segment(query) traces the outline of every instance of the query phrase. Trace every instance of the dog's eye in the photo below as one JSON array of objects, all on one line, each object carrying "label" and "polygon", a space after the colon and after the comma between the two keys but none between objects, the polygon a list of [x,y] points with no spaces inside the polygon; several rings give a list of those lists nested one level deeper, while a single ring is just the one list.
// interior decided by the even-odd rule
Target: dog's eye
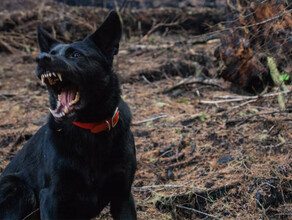
[{"label": "dog's eye", "polygon": [[80,58],[81,56],[82,55],[78,52],[74,52],[70,55],[74,58]]}]

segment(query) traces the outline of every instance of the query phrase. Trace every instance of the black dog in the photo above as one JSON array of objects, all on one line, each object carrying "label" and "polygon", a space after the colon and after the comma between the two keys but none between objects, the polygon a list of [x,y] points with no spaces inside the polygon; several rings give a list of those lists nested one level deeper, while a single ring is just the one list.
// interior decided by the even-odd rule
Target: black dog
[{"label": "black dog", "polygon": [[0,178],[0,219],[22,219],[39,209],[40,219],[89,219],[97,216],[106,205],[110,203],[113,219],[136,219],[136,213],[134,201],[131,192],[131,188],[136,168],[135,152],[133,135],[130,130],[131,114],[127,105],[120,97],[121,93],[117,76],[112,70],[113,57],[118,51],[121,34],[121,26],[119,18],[115,12],[111,12],[97,31],[83,40],[69,44],[61,44],[50,36],[42,27],[38,24],[38,41],[41,53],[37,58],[37,75],[47,86],[50,96],[50,117],[48,122],[28,141],[3,172]]}]

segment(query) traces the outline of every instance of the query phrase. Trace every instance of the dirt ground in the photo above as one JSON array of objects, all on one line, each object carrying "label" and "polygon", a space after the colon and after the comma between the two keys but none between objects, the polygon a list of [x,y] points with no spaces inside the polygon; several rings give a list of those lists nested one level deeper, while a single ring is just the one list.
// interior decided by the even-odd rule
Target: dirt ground
[{"label": "dirt ground", "polygon": [[[133,188],[139,219],[292,219],[292,161],[291,157],[292,137],[292,110],[291,85],[287,85],[288,92],[285,96],[286,111],[280,110],[278,102],[278,89],[274,88],[257,96],[247,94],[229,83],[217,78],[218,68],[213,55],[215,48],[219,46],[219,41],[214,40],[207,43],[189,43],[193,37],[176,33],[169,34],[153,34],[141,44],[139,36],[123,40],[119,53],[115,61],[115,70],[120,76],[124,100],[129,104],[133,115],[132,131],[135,137],[137,154],[138,168]],[[0,59],[0,173],[21,147],[46,121],[49,106],[46,88],[40,83],[35,74],[35,57],[37,52],[6,55],[2,53]],[[98,218],[102,219],[110,219],[109,212],[107,208]]]}]

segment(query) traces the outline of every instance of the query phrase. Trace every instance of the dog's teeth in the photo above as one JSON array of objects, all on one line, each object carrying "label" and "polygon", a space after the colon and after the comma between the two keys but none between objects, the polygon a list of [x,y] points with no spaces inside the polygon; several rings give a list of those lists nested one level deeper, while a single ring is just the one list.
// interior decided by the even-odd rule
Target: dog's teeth
[{"label": "dog's teeth", "polygon": [[43,85],[45,85],[45,82],[44,75],[41,75],[41,80]]},{"label": "dog's teeth", "polygon": [[59,108],[61,104],[61,102],[59,100],[57,103],[57,107],[55,108]]},{"label": "dog's teeth", "polygon": [[53,74],[49,73],[49,77],[53,76],[51,75]]},{"label": "dog's teeth", "polygon": [[65,106],[64,110],[65,114],[68,114],[69,112],[68,106]]},{"label": "dog's teeth", "polygon": [[56,78],[56,75],[53,71],[52,73],[54,77],[55,76]]},{"label": "dog's teeth", "polygon": [[56,118],[60,118],[64,116],[66,114],[63,112],[59,113],[54,113],[54,117]]},{"label": "dog's teeth", "polygon": [[60,73],[57,73],[57,75],[60,81],[62,81],[62,77]]},{"label": "dog's teeth", "polygon": [[77,103],[80,99],[80,95],[79,92],[77,92],[74,100],[69,103],[70,106]]},{"label": "dog's teeth", "polygon": [[53,116],[54,114],[55,116],[55,110],[52,110],[50,107],[49,110]]}]

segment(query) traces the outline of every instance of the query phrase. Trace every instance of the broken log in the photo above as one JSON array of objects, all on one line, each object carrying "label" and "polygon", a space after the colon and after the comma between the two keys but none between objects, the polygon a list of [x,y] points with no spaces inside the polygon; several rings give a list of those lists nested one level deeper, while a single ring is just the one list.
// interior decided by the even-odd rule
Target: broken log
[{"label": "broken log", "polygon": [[229,14],[228,25],[230,28],[218,36],[221,40],[221,45],[215,50],[215,56],[220,66],[220,76],[226,80],[238,85],[249,92],[254,93],[260,93],[268,86],[274,85],[270,75],[267,63],[267,57],[273,57],[277,63],[277,67],[281,73],[289,73],[291,78],[291,72],[292,66],[290,61],[292,57],[292,41],[290,35],[292,28],[292,17],[291,12],[288,8],[288,2],[283,0],[261,0],[256,2],[248,0],[241,0],[237,1],[228,1],[228,8]]}]

